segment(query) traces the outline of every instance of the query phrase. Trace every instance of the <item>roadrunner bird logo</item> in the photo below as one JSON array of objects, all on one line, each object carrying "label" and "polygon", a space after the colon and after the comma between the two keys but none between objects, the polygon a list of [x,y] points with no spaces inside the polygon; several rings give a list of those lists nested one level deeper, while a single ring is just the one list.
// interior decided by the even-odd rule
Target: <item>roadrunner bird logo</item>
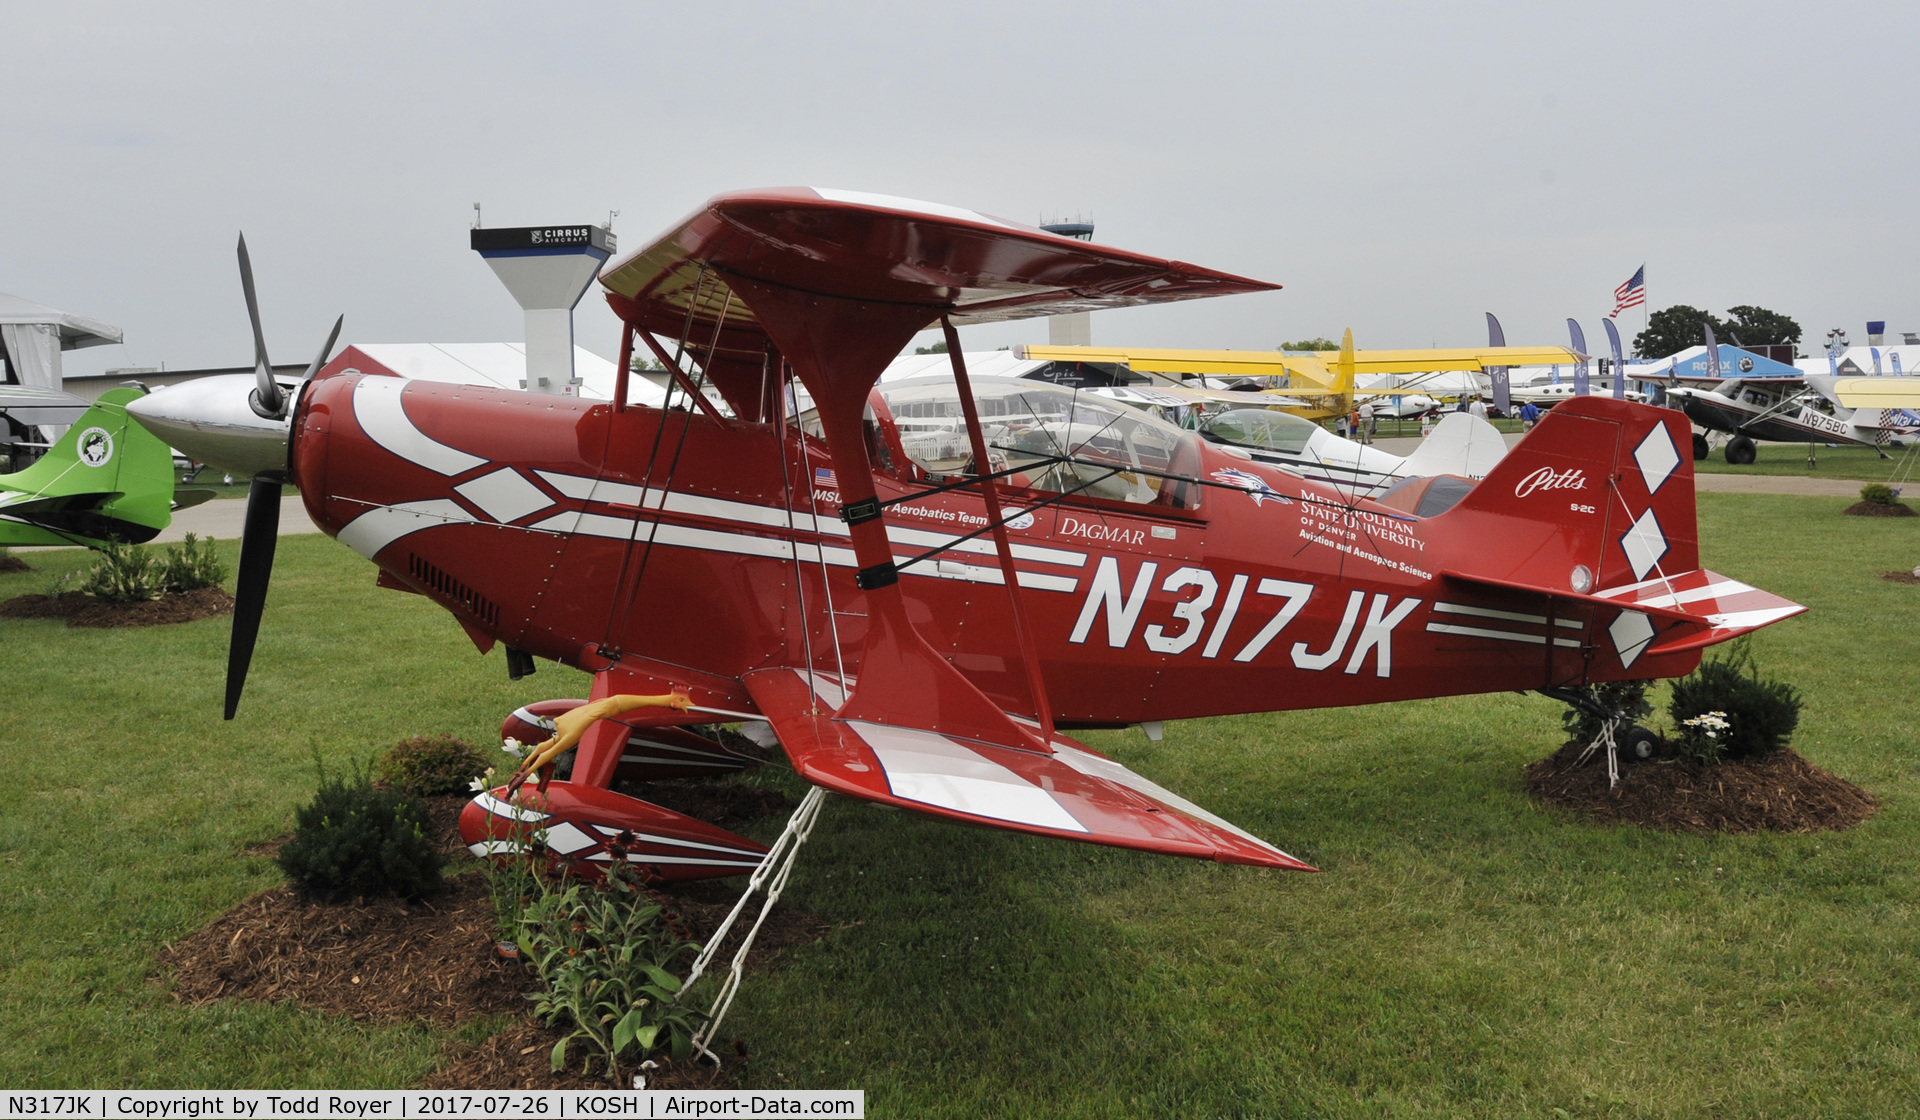
[{"label": "roadrunner bird logo", "polygon": [[113,452],[113,440],[111,434],[103,428],[93,427],[82,433],[78,442],[78,455],[82,463],[90,467],[100,467],[111,459]]},{"label": "roadrunner bird logo", "polygon": [[1265,499],[1271,499],[1280,504],[1287,505],[1293,504],[1290,499],[1271,489],[1264,480],[1250,473],[1234,469],[1223,469],[1212,472],[1212,477],[1220,482],[1245,490],[1257,505],[1261,505]]}]

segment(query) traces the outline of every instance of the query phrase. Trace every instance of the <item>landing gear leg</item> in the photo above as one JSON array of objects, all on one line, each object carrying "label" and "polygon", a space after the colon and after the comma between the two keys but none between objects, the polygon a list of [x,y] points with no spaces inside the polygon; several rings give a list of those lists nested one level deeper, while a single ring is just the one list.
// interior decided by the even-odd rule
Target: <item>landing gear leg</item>
[{"label": "landing gear leg", "polygon": [[1583,688],[1549,687],[1537,690],[1543,695],[1570,705],[1601,720],[1601,730],[1576,760],[1575,766],[1584,765],[1600,748],[1605,748],[1610,789],[1617,785],[1622,754],[1628,762],[1647,761],[1657,754],[1659,740],[1646,728],[1631,724],[1628,716],[1597,703],[1588,690]]}]

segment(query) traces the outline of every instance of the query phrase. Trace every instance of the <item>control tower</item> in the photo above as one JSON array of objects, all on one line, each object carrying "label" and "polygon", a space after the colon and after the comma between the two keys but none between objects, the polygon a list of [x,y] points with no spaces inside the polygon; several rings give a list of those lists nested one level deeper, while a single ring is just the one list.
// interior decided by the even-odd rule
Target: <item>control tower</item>
[{"label": "control tower", "polygon": [[484,258],[525,312],[526,377],[521,386],[532,392],[575,396],[581,383],[573,371],[573,311],[605,261],[617,250],[615,236],[604,226],[582,225],[575,226],[476,228],[471,231],[470,246]]},{"label": "control tower", "polygon": [[[1049,344],[1055,346],[1091,346],[1090,323],[1090,312],[1078,312],[1053,316],[1049,320]],[[1040,225],[1044,231],[1083,241],[1091,241],[1095,225],[1076,221]]]}]

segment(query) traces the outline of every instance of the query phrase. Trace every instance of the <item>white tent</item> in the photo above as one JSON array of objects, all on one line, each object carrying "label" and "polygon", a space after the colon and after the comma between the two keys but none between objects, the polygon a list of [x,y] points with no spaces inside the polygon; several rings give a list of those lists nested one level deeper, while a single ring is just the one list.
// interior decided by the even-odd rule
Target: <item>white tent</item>
[{"label": "white tent", "polygon": [[121,329],[99,321],[69,313],[9,294],[0,293],[0,340],[15,378],[20,384],[55,390],[62,387],[61,352],[96,345],[119,344],[122,340]]}]

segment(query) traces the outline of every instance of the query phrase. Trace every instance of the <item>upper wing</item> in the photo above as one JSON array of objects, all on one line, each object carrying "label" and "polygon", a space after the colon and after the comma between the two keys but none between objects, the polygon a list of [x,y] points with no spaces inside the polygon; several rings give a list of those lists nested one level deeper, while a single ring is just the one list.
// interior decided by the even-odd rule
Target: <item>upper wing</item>
[{"label": "upper wing", "polygon": [[1809,385],[1839,405],[1850,408],[1878,408],[1911,409],[1920,408],[1920,377],[1890,376],[1852,376],[1808,375],[1806,379]]},{"label": "upper wing", "polygon": [[809,781],[845,795],[976,824],[1154,852],[1292,870],[1316,869],[1064,736],[1054,736],[1052,755],[1001,747],[915,728],[835,717],[846,693],[837,682],[823,675],[784,668],[751,672],[743,679],[757,707],[766,715],[797,770]]},{"label": "upper wing", "polygon": [[82,398],[56,390],[20,385],[0,385],[0,412],[21,423],[31,425],[72,423],[88,410],[89,402]]},{"label": "upper wing", "polygon": [[1546,365],[1578,362],[1582,356],[1565,347],[1493,347],[1410,350],[1353,350],[1349,364],[1339,351],[1325,351],[1309,356],[1268,351],[1203,350],[1045,346],[1016,347],[1017,355],[1026,359],[1124,364],[1138,372],[1211,374],[1252,377],[1297,376],[1334,390],[1343,377],[1441,371],[1479,371],[1498,366]]},{"label": "upper wing", "polygon": [[[851,349],[854,337],[894,312],[906,314],[916,331],[946,315],[957,325],[1277,289],[1278,285],[1082,241],[955,207],[869,193],[790,186],[717,195],[649,245],[603,268],[600,279],[617,314],[634,325],[670,338],[688,337],[694,353],[739,415],[756,416],[770,337],[753,297],[772,288],[859,307],[860,331],[843,330],[817,315],[813,325],[832,336],[834,349]],[[789,335],[775,341],[791,360],[798,341]]]}]

